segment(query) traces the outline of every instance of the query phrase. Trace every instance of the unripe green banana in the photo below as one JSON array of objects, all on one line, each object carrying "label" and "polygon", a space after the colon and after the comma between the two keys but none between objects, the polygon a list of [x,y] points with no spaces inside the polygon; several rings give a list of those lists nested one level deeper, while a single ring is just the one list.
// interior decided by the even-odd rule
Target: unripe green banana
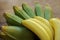
[{"label": "unripe green banana", "polygon": [[28,16],[26,12],[17,6],[13,6],[13,9],[16,15],[24,19],[27,19],[31,17],[29,16]]},{"label": "unripe green banana", "polygon": [[32,17],[36,16],[32,9],[27,3],[23,3],[22,6],[23,10],[31,17]]},{"label": "unripe green banana", "polygon": [[1,30],[0,32],[0,38],[2,38],[3,39],[5,35]]},{"label": "unripe green banana", "polygon": [[32,32],[23,27],[13,26],[2,26],[2,31],[7,35],[15,40],[34,40],[34,36]]},{"label": "unripe green banana", "polygon": [[60,19],[56,18],[52,18],[51,20],[50,18],[50,22],[53,28],[55,33],[54,38],[54,40],[60,40]]},{"label": "unripe green banana", "polygon": [[35,14],[38,16],[44,17],[44,13],[41,6],[38,2],[35,2]]},{"label": "unripe green banana", "polygon": [[5,40],[16,40],[10,37],[10,36],[6,35],[4,39]]},{"label": "unripe green banana", "polygon": [[1,30],[0,34],[0,38],[2,38],[2,40],[14,40],[14,39],[10,37],[3,32]]},{"label": "unripe green banana", "polygon": [[52,8],[48,5],[50,4],[46,4],[44,12],[44,18],[48,20],[51,18],[52,18],[52,13],[53,15]]},{"label": "unripe green banana", "polygon": [[4,15],[5,18],[8,25],[20,26],[21,22],[23,19],[13,14],[9,13],[6,12]]}]

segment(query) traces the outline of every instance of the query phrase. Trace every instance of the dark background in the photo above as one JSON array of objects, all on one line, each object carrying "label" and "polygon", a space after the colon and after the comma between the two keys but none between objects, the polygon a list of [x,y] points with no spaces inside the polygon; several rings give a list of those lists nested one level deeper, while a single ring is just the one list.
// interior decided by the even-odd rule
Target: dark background
[{"label": "dark background", "polygon": [[33,9],[34,7],[34,2],[37,1],[41,4],[44,9],[45,4],[48,3],[50,4],[53,9],[54,17],[60,17],[60,0],[0,0],[0,27],[2,25],[6,25],[5,18],[4,20],[3,14],[5,11],[9,11],[9,12],[13,13],[12,7],[13,5],[22,6],[20,5],[24,2],[27,2]]}]

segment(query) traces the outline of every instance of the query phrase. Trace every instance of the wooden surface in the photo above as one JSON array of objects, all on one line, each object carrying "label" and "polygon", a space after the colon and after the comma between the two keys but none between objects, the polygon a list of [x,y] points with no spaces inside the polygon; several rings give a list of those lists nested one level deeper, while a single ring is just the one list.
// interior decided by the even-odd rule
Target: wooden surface
[{"label": "wooden surface", "polygon": [[54,17],[60,17],[60,0],[0,0],[0,25],[6,25],[5,18],[4,20],[3,14],[5,11],[9,11],[9,12],[13,13],[12,6],[15,5],[21,6],[21,5],[23,2],[27,2],[33,9],[34,7],[34,2],[37,1],[41,4],[44,9],[45,4],[48,3],[50,4],[53,9],[54,15]]}]

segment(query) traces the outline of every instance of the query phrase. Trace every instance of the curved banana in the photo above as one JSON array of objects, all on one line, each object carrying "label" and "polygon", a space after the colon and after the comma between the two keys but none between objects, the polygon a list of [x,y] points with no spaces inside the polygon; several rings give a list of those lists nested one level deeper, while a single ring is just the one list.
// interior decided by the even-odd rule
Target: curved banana
[{"label": "curved banana", "polygon": [[[2,31],[7,35],[13,39],[16,40],[34,40],[34,35],[31,31],[27,30],[25,27],[19,26],[21,27],[15,26],[2,26]],[[6,39],[8,39],[7,37]]]},{"label": "curved banana", "polygon": [[48,21],[48,20],[45,19],[45,18],[38,16],[33,17],[38,20],[43,22],[44,23],[48,26],[50,25]]},{"label": "curved banana", "polygon": [[22,24],[33,32],[42,40],[51,40],[48,34],[44,28],[40,25],[34,21],[33,21],[29,19],[28,20],[24,20],[23,19]]},{"label": "curved banana", "polygon": [[37,20],[38,19],[33,19],[31,18],[30,20],[34,21],[40,25],[46,30],[49,35],[51,39],[52,40],[53,40],[53,34],[48,26],[41,21]]},{"label": "curved banana", "polygon": [[56,18],[52,18],[51,20],[50,18],[50,22],[53,28],[54,28],[55,34],[54,40],[60,40],[60,19]]},{"label": "curved banana", "polygon": [[31,17],[32,17],[36,16],[32,9],[27,3],[23,3],[22,6],[22,8],[26,13],[27,14]]},{"label": "curved banana", "polygon": [[35,16],[34,18],[42,22],[48,26],[52,32],[54,35],[54,33],[53,29],[50,24],[49,21],[44,18],[39,16]]},{"label": "curved banana", "polygon": [[5,35],[6,37],[5,32],[4,34],[1,30],[0,32],[0,38],[5,39]]},{"label": "curved banana", "polygon": [[44,13],[42,9],[42,6],[37,2],[35,2],[35,12],[36,16],[39,16],[44,17]]},{"label": "curved banana", "polygon": [[52,9],[49,4],[46,4],[44,12],[44,18],[48,20],[51,18],[52,18],[53,14],[52,16],[53,12]]},{"label": "curved banana", "polygon": [[22,18],[23,19],[27,19],[31,17],[22,9],[17,6],[13,6],[13,11],[14,9],[15,15],[16,15]]}]

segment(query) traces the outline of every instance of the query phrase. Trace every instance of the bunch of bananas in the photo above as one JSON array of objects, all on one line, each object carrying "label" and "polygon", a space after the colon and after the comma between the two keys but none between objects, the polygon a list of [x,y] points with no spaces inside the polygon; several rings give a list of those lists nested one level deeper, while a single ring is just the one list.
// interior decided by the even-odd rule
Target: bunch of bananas
[{"label": "bunch of bananas", "polygon": [[49,5],[50,4],[46,4],[44,11],[43,11],[41,6],[37,1],[35,4],[35,8],[33,12],[32,8],[26,3],[22,3],[22,8],[21,8],[17,6],[13,6],[13,9],[15,14],[13,14],[5,12],[4,16],[8,25],[6,26],[2,26],[1,30],[0,35],[4,40],[60,40],[60,35],[59,37],[60,31],[60,26],[59,28],[60,23],[60,19],[58,18],[53,18],[52,15],[53,14],[52,9]]}]

